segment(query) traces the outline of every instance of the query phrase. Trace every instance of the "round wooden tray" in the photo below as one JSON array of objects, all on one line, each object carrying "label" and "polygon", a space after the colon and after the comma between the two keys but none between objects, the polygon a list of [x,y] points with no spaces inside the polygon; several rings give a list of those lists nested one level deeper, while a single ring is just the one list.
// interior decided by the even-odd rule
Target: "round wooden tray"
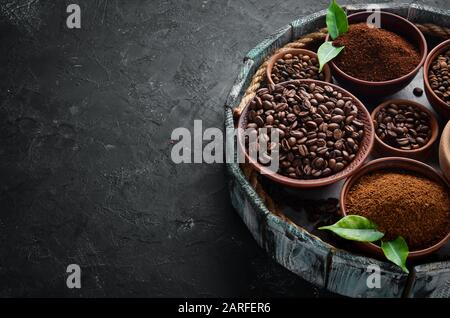
[{"label": "round wooden tray", "polygon": [[[410,271],[409,276],[387,261],[374,259],[364,255],[342,240],[331,238],[328,233],[316,231],[318,225],[337,217],[338,194],[343,182],[321,189],[304,191],[285,188],[274,184],[258,174],[247,165],[229,163],[227,166],[232,203],[257,242],[264,249],[279,263],[309,282],[339,294],[352,297],[450,297],[450,246],[448,245],[431,257],[409,265]],[[239,116],[242,109],[254,96],[254,92],[265,84],[265,71],[268,58],[282,47],[295,47],[315,50],[324,40],[326,33],[324,28],[326,11],[324,10],[295,21],[284,27],[262,42],[249,52],[244,59],[241,69],[226,101],[225,125],[228,129],[234,127],[234,119]],[[415,23],[427,37],[431,45],[450,37],[450,10],[442,10],[415,4],[381,4],[380,9],[400,15]],[[414,87],[423,87],[421,71],[409,86],[397,94],[385,97],[382,99],[399,98],[412,99],[431,108],[425,96],[418,98],[411,93]],[[370,265],[376,265],[380,268],[381,278],[380,288],[368,288],[367,281],[372,272],[368,269]],[[350,13],[368,9],[366,5],[349,5],[344,8]],[[379,101],[363,101],[370,111],[374,108]],[[432,158],[428,163],[437,167],[437,149],[435,149]]]}]

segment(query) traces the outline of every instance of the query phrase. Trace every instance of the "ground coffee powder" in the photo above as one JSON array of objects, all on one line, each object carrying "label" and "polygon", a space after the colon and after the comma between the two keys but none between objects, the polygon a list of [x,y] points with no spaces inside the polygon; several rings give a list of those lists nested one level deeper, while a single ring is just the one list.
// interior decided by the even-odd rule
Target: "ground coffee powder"
[{"label": "ground coffee powder", "polygon": [[409,73],[419,64],[421,59],[418,50],[404,39],[395,33],[379,28],[369,28],[366,23],[351,24],[348,32],[342,35],[332,43],[336,46],[346,46],[335,60],[335,64],[345,73],[359,79],[369,81],[384,81],[398,78]]},{"label": "ground coffee powder", "polygon": [[385,233],[385,240],[395,239],[400,234],[407,242],[410,250],[416,250],[428,247],[436,243],[446,236],[449,231],[450,219],[450,200],[448,188],[441,185],[427,178],[400,171],[386,171],[369,174],[361,177],[348,193],[346,207],[349,214],[357,214],[368,218],[378,225],[379,230]]}]

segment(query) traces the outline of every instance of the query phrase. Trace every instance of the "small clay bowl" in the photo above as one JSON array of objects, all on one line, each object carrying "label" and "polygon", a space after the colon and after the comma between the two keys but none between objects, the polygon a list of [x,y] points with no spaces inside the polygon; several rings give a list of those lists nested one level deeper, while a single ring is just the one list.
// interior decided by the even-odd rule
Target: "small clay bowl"
[{"label": "small clay bowl", "polygon": [[441,169],[448,182],[450,182],[450,120],[445,127],[441,135],[439,150],[439,161]]},{"label": "small clay bowl", "polygon": [[326,83],[322,81],[305,79],[306,80],[297,80],[284,82],[276,85],[285,86],[294,82],[308,85],[314,83],[322,87],[326,85],[330,86],[344,96],[351,97],[358,108],[360,116],[357,118],[364,123],[364,137],[360,144],[359,150],[351,163],[342,170],[330,176],[321,178],[305,180],[291,178],[277,173],[273,173],[266,167],[250,157],[246,150],[243,132],[247,126],[250,101],[244,108],[239,119],[237,127],[239,130],[237,136],[238,142],[238,146],[245,155],[246,159],[254,169],[263,174],[268,178],[277,183],[286,186],[297,188],[309,189],[321,187],[329,185],[346,178],[356,172],[363,164],[369,155],[372,149],[374,141],[374,126],[369,113],[363,103],[350,93],[338,86],[330,83]]},{"label": "small clay bowl", "polygon": [[[309,50],[303,49],[284,49],[271,57],[268,62],[267,68],[266,69],[266,73],[267,81],[271,84],[275,84],[272,79],[272,76],[271,78],[273,68],[277,60],[282,58],[284,55],[288,54],[297,55],[301,54],[303,55],[307,55],[312,58],[314,58],[318,60],[317,54],[314,52]],[[328,65],[325,65],[322,70],[322,72],[324,76],[324,81],[327,82],[331,83],[332,82],[332,78],[330,69]]]},{"label": "small clay bowl", "polygon": [[[330,63],[332,74],[343,86],[349,89],[357,95],[368,97],[373,97],[390,95],[401,90],[411,82],[420,69],[424,62],[427,54],[427,44],[425,38],[421,32],[414,24],[400,16],[390,13],[381,11],[380,14],[381,28],[395,33],[401,36],[414,46],[419,49],[421,60],[419,64],[410,72],[398,78],[386,81],[375,82],[362,80],[349,75],[344,72],[332,61]],[[372,12],[360,12],[348,16],[348,20],[350,24],[366,22],[369,16],[373,14]],[[325,41],[330,40],[329,33]]]},{"label": "small clay bowl", "polygon": [[442,99],[440,99],[432,89],[430,83],[428,79],[428,74],[432,63],[438,55],[445,51],[450,49],[450,39],[441,43],[432,50],[428,56],[426,60],[424,65],[423,76],[425,92],[428,100],[437,113],[441,116],[448,120],[450,119],[450,106],[445,103]]},{"label": "small clay bowl", "polygon": [[436,142],[439,132],[439,127],[437,119],[431,111],[423,105],[413,101],[401,99],[393,99],[384,102],[377,107],[372,111],[371,117],[374,122],[377,115],[380,110],[387,106],[391,104],[401,104],[412,105],[416,107],[422,111],[427,113],[430,117],[431,125],[431,135],[430,139],[427,144],[417,149],[411,150],[405,150],[399,149],[389,145],[381,140],[375,132],[375,139],[374,150],[377,154],[382,156],[403,157],[421,160],[426,159],[430,153],[432,145]]},{"label": "small clay bowl", "polygon": [[[371,161],[346,180],[340,194],[340,213],[342,217],[347,215],[346,205],[348,192],[357,181],[364,175],[377,171],[401,170],[408,171],[422,175],[438,183],[448,187],[448,184],[444,178],[435,170],[431,167],[421,162],[412,159],[396,157],[387,157]],[[450,231],[448,234],[435,244],[425,249],[409,251],[408,259],[418,259],[429,255],[441,248],[448,242],[450,241]],[[354,241],[355,245],[363,251],[382,258],[384,255],[380,247],[372,243],[363,243]]]}]

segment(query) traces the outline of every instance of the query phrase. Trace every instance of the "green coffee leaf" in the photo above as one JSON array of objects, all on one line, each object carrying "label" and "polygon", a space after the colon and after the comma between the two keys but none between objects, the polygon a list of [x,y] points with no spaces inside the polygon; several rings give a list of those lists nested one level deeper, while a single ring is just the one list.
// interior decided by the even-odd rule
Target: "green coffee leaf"
[{"label": "green coffee leaf", "polygon": [[409,249],[407,244],[403,237],[399,236],[395,240],[387,242],[382,242],[381,247],[383,251],[386,258],[398,266],[401,267],[404,272],[409,273],[408,269],[406,267],[406,260],[409,253]]},{"label": "green coffee leaf", "polygon": [[337,47],[333,46],[332,42],[330,41],[326,41],[319,47],[318,52],[317,51],[320,66],[319,68],[319,72],[321,72],[324,65],[328,62],[334,58],[341,52],[344,47],[345,46]]},{"label": "green coffee leaf", "polygon": [[348,31],[348,20],[345,11],[337,4],[335,0],[332,0],[328,8],[326,17],[326,21],[328,32],[333,40],[337,38],[338,36],[343,34]]},{"label": "green coffee leaf", "polygon": [[321,230],[329,230],[333,232],[339,236],[345,239],[363,242],[373,242],[381,239],[385,234],[376,230],[376,225],[372,222],[366,218],[361,216],[355,215],[349,215],[344,217],[336,223],[332,225],[328,226],[324,226],[319,228]]}]

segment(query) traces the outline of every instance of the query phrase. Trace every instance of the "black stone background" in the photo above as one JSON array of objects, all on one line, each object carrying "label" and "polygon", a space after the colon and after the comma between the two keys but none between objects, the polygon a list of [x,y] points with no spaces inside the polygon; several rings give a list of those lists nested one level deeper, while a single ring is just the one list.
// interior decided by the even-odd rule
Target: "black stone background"
[{"label": "black stone background", "polygon": [[[259,248],[230,204],[223,166],[202,164],[176,165],[170,161],[170,136],[173,129],[180,126],[192,129],[194,119],[202,119],[205,127],[223,127],[224,102],[246,52],[278,28],[299,17],[326,8],[327,0],[287,1],[253,0],[183,0],[161,1],[76,0],[72,1],[1,0],[0,49],[0,296],[126,297],[285,296],[308,297],[333,296],[326,291],[317,289],[275,263]],[[66,7],[70,3],[79,3],[82,10],[82,30],[70,30],[65,27]],[[72,263],[80,264],[82,271],[82,289],[70,291],[66,286],[66,266]],[[449,9],[448,0],[433,0],[426,4]]]}]

